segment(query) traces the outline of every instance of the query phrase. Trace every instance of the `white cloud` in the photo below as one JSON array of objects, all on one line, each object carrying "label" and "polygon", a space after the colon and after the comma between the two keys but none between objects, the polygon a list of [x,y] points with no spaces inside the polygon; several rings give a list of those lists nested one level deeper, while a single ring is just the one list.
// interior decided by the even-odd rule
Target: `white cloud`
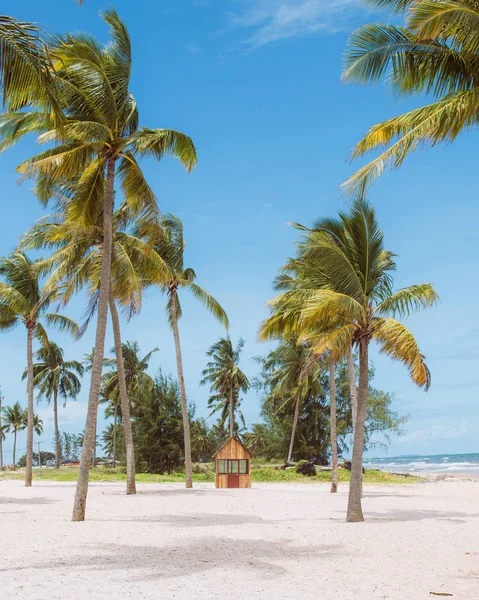
[{"label": "white cloud", "polygon": [[278,40],[305,35],[322,31],[333,32],[342,29],[351,16],[358,13],[360,8],[358,0],[245,0],[246,8],[240,13],[231,16],[234,25],[250,30],[250,36],[245,40],[245,44],[253,48],[265,45]]},{"label": "white cloud", "polygon": [[403,444],[408,444],[415,443],[419,445],[428,442],[448,441],[462,439],[468,436],[471,431],[471,426],[468,420],[464,419],[455,427],[439,424],[426,428],[409,433],[399,438],[398,443]]}]

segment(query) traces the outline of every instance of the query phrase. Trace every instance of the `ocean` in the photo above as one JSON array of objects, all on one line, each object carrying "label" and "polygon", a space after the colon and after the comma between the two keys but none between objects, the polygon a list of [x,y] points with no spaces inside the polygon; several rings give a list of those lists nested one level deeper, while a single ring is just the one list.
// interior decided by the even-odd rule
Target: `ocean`
[{"label": "ocean", "polygon": [[465,473],[479,473],[479,453],[472,454],[417,455],[411,455],[396,457],[364,458],[364,467],[368,469],[377,469],[392,472],[401,472],[452,473],[456,472]]}]

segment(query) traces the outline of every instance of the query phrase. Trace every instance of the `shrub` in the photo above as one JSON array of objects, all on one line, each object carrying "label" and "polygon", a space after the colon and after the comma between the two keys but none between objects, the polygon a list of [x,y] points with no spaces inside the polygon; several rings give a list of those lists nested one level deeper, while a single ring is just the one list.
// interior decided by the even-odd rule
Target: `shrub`
[{"label": "shrub", "polygon": [[310,462],[305,460],[300,460],[297,464],[295,468],[296,473],[306,476],[310,477],[312,476],[316,476],[316,469],[313,463]]}]

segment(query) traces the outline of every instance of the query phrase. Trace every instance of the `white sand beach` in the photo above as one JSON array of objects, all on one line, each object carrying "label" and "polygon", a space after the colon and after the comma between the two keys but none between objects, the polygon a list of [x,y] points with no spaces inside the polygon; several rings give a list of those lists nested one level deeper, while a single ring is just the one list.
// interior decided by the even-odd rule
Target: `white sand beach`
[{"label": "white sand beach", "polygon": [[27,490],[20,481],[0,481],[0,516],[2,549],[0,571],[0,598],[34,600],[103,600],[113,598],[152,599],[318,599],[432,599],[430,592],[453,595],[454,600],[479,599],[479,482],[432,482],[399,486],[367,486],[363,505],[367,522],[355,524],[344,523],[348,486],[342,485],[337,496],[329,494],[328,486],[319,484],[303,485],[272,484],[256,485],[250,490],[216,490],[209,484],[197,485],[193,491],[172,484],[140,485],[137,496],[125,496],[121,484],[92,484],[89,494],[86,523],[70,523],[74,483],[40,482]]}]

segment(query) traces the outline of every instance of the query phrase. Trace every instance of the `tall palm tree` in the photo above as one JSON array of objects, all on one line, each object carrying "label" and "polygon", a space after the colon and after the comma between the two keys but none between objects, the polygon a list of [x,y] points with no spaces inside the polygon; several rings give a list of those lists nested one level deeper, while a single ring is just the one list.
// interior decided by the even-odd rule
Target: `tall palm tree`
[{"label": "tall palm tree", "polygon": [[406,365],[413,381],[420,387],[429,388],[430,374],[413,334],[394,317],[405,317],[413,311],[436,304],[438,297],[431,284],[413,285],[393,293],[391,272],[395,269],[393,254],[384,249],[384,234],[380,229],[374,211],[366,202],[357,200],[354,204],[350,214],[340,214],[339,219],[323,219],[316,222],[313,230],[302,227],[304,239],[299,248],[297,258],[288,264],[290,275],[289,289],[269,303],[274,313],[262,325],[260,335],[263,340],[295,332],[311,344],[314,352],[321,355],[328,352],[344,356],[353,343],[359,350],[359,372],[358,405],[353,447],[352,467],[347,516],[347,521],[362,521],[361,494],[362,465],[369,372],[369,346],[372,340],[377,343],[381,352]]},{"label": "tall palm tree", "polygon": [[32,483],[32,478],[34,399],[33,337],[44,343],[48,343],[48,338],[42,322],[48,325],[73,334],[78,333],[78,327],[73,320],[57,313],[47,312],[57,293],[55,289],[42,290],[36,266],[26,255],[20,252],[16,252],[9,257],[0,259],[0,274],[4,280],[0,285],[0,330],[8,330],[23,322],[27,332],[27,377],[28,413],[25,486],[29,487]]},{"label": "tall palm tree", "polygon": [[307,398],[314,383],[318,382],[321,372],[321,367],[317,356],[313,353],[309,344],[299,341],[298,335],[287,335],[280,343],[276,349],[271,352],[263,363],[264,369],[270,373],[269,380],[272,399],[281,403],[279,410],[287,404],[294,406],[294,410],[289,448],[286,464],[293,464],[293,454],[297,428],[303,402]]},{"label": "tall palm tree", "polygon": [[4,432],[13,432],[14,437],[13,452],[13,465],[15,471],[16,469],[16,452],[17,432],[25,429],[27,424],[27,411],[21,407],[18,401],[12,407],[8,406],[3,409],[4,425]]},{"label": "tall palm tree", "polygon": [[113,41],[103,47],[95,39],[84,34],[66,35],[58,38],[50,50],[56,74],[55,78],[66,122],[62,127],[56,127],[42,108],[30,113],[23,111],[7,115],[0,130],[4,148],[29,132],[39,132],[41,142],[57,142],[54,147],[24,162],[18,169],[27,177],[35,177],[37,195],[46,202],[50,198],[53,186],[66,180],[78,179],[77,191],[68,202],[68,219],[87,225],[96,225],[102,217],[103,250],[100,270],[94,364],[92,371],[87,417],[72,521],[84,521],[88,488],[90,458],[95,434],[104,350],[107,315],[110,297],[110,280],[112,245],[112,221],[115,185],[117,178],[121,186],[125,200],[136,213],[157,214],[156,199],[141,170],[137,158],[151,156],[159,160],[168,154],[179,159],[189,172],[196,163],[196,150],[189,136],[173,130],[140,128],[136,103],[128,88],[131,69],[131,46],[128,31],[114,10],[103,13],[103,19],[110,25]]},{"label": "tall palm tree", "polygon": [[184,267],[184,250],[185,246],[182,223],[178,218],[172,215],[167,215],[161,219],[160,226],[153,230],[149,227],[149,233],[155,245],[155,250],[167,266],[169,272],[168,279],[165,281],[164,273],[160,273],[159,279],[150,282],[157,285],[167,295],[167,304],[166,309],[170,325],[172,329],[175,344],[177,369],[182,411],[184,432],[186,483],[186,488],[192,488],[192,470],[190,428],[186,392],[184,379],[181,347],[178,322],[182,314],[178,293],[181,288],[186,288],[190,290],[195,298],[200,301],[219,322],[228,328],[228,319],[226,313],[216,299],[195,283],[196,275],[195,270]]},{"label": "tall palm tree", "polygon": [[244,418],[239,408],[240,404],[240,393],[246,393],[250,386],[249,380],[239,366],[240,357],[244,344],[244,340],[240,339],[234,348],[231,340],[228,336],[221,339],[210,347],[206,355],[211,358],[202,374],[201,386],[210,383],[210,391],[212,395],[209,400],[208,407],[213,409],[211,415],[219,410],[222,410],[221,421],[222,425],[229,417],[229,429],[230,437],[233,437],[235,430],[235,413],[237,411],[245,427]]},{"label": "tall palm tree", "polygon": [[343,81],[373,84],[384,78],[398,95],[428,94],[433,97],[433,102],[373,126],[356,146],[351,156],[355,158],[380,148],[386,148],[378,157],[352,175],[342,186],[348,195],[363,195],[369,185],[389,167],[395,168],[401,165],[408,154],[423,146],[433,146],[440,142],[451,142],[463,131],[479,124],[479,72],[477,68],[479,57],[479,6],[475,0],[367,0],[371,4],[404,15],[406,27],[377,23],[365,25],[353,33],[349,41]]},{"label": "tall palm tree", "polygon": [[[62,398],[65,405],[68,398],[76,400],[81,388],[80,378],[84,373],[84,366],[78,361],[64,361],[64,350],[52,341],[45,341],[35,354],[38,362],[33,365],[34,378],[33,383],[39,392],[38,400],[46,399],[49,405],[53,399],[55,438],[55,468],[60,468],[61,452],[58,421],[58,397]],[[27,376],[27,370],[23,375],[24,380]]]},{"label": "tall palm tree", "polygon": [[[40,263],[43,273],[51,273],[47,285],[61,288],[63,304],[67,304],[75,292],[86,287],[89,295],[89,302],[85,320],[80,330],[81,336],[96,313],[98,308],[103,250],[102,220],[92,226],[70,221],[65,213],[64,197],[77,193],[77,185],[58,185],[55,191],[59,212],[41,219],[22,239],[22,244],[26,247],[38,249],[45,248],[55,248],[54,254]],[[130,418],[130,412],[127,388],[124,371],[118,304],[129,319],[140,311],[144,282],[154,275],[157,279],[167,269],[163,261],[148,243],[130,231],[134,219],[132,209],[124,202],[113,214],[112,225],[111,287],[109,299],[109,307],[112,321],[119,378],[118,387],[124,420],[124,434],[127,472],[126,485],[127,494],[136,494],[134,449]],[[143,226],[151,225],[151,219],[142,219]],[[93,459],[97,450],[93,447]],[[93,354],[89,357],[93,362]]]}]

